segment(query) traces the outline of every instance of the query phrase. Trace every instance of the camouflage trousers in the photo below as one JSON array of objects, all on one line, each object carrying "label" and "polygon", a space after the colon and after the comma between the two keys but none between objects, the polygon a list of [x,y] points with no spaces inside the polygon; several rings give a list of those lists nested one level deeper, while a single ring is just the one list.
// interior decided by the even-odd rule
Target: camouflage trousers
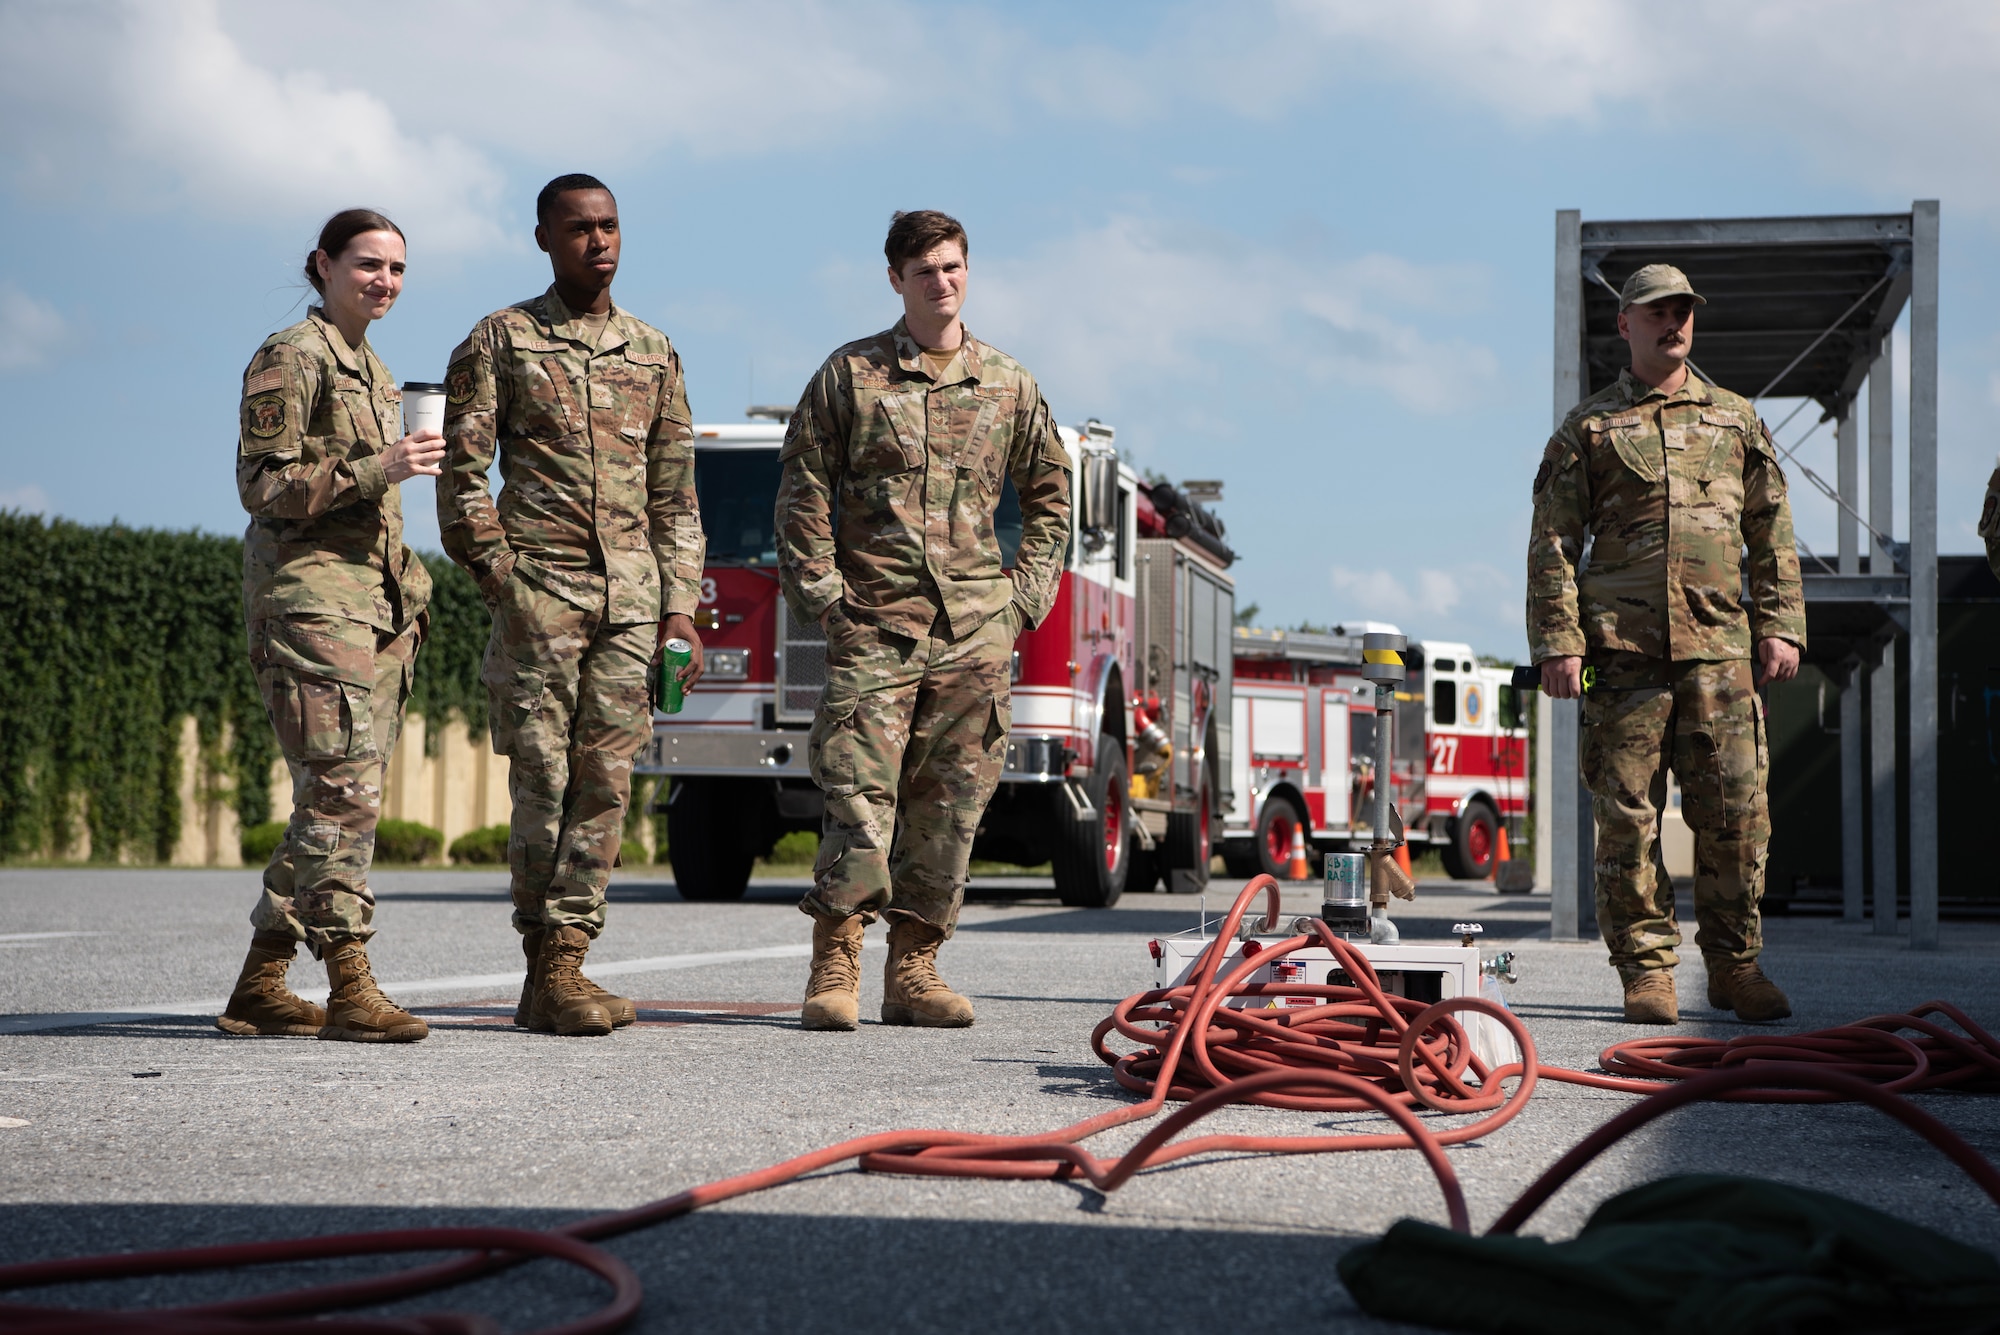
[{"label": "camouflage trousers", "polygon": [[1011,718],[1010,667],[1020,614],[1010,606],[977,629],[954,641],[941,614],[928,635],[914,639],[856,621],[838,607],[828,618],[827,683],[809,738],[808,766],[825,799],[823,830],[812,889],[799,906],[808,914],[836,920],[859,912],[871,923],[878,914],[919,918],[950,933],[955,928],[976,830],[1001,776]]},{"label": "camouflage trousers", "polygon": [[374,901],[367,882],[381,803],[383,773],[398,738],[424,624],[421,619],[394,636],[359,622],[328,616],[297,615],[256,620],[248,625],[251,660],[269,716],[293,780],[293,808],[288,828],[263,875],[263,891],[250,918],[257,932],[282,933],[307,944],[317,956],[332,944],[371,938]]},{"label": "camouflage trousers", "polygon": [[648,675],[658,641],[657,623],[603,625],[601,612],[586,612],[516,573],[500,588],[481,674],[488,690],[491,737],[495,753],[508,757],[512,807],[509,849],[514,926],[523,934],[549,926],[576,926],[596,938],[605,923],[605,889],[622,841],[634,759],[650,734]]},{"label": "camouflage trousers", "polygon": [[1762,702],[1754,690],[1751,664],[1747,660],[1670,662],[1638,655],[1593,655],[1598,680],[1583,700],[1582,774],[1591,792],[1597,831],[1595,870],[1597,917],[1613,963],[1622,971],[1675,966],[1681,938],[1659,836],[1670,768],[1680,783],[1683,816],[1693,835],[1696,874],[1693,889],[1697,947],[1712,961],[1754,960],[1762,946],[1759,910],[1770,834],[1767,798],[1768,755]]}]

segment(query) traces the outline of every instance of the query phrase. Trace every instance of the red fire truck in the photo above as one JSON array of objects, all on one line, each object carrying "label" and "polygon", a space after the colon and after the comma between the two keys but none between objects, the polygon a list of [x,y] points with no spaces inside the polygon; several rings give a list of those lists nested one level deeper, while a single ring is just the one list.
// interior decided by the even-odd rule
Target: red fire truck
[{"label": "red fire truck", "polygon": [[[1233,875],[1284,874],[1297,830],[1315,852],[1355,850],[1370,838],[1374,714],[1371,689],[1360,676],[1363,633],[1397,629],[1377,623],[1350,623],[1325,634],[1237,629],[1233,641],[1235,687],[1233,801],[1224,819],[1220,851]],[[1392,793],[1413,846],[1436,846],[1450,876],[1480,879],[1492,873],[1502,821],[1512,840],[1523,834],[1528,792],[1528,737],[1520,698],[1510,682],[1511,669],[1481,666],[1467,643],[1415,640],[1404,655],[1408,670],[1392,720]]]},{"label": "red fire truck", "polygon": [[[1214,515],[1168,484],[1144,485],[1115,452],[1113,429],[1094,420],[1060,433],[1075,462],[1074,534],[1050,617],[1018,640],[1013,667],[1013,727],[1002,783],[978,831],[973,857],[1029,865],[1050,863],[1063,903],[1108,906],[1128,889],[1195,889],[1208,878],[1214,819],[1231,804],[1233,558]],[[696,480],[709,547],[697,623],[704,640],[708,673],[677,716],[656,715],[654,740],[636,769],[672,776],[666,808],[670,859],[683,897],[727,900],[743,894],[754,862],[786,831],[820,829],[823,802],[806,769],[806,737],[825,679],[824,631],[795,621],[779,591],[773,516],[783,424],[774,420],[696,427]],[[1009,483],[995,518],[1009,566],[1022,535],[1020,503]]]}]

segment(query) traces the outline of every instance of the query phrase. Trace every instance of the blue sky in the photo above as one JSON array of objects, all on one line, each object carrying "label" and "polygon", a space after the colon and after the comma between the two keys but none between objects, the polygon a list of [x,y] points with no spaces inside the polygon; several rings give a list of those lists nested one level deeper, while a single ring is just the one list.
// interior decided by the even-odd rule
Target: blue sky
[{"label": "blue sky", "polygon": [[[90,521],[240,531],[231,471],[240,370],[263,336],[303,313],[299,264],[325,214],[355,202],[384,207],[410,234],[406,295],[372,337],[399,378],[440,379],[446,355],[478,317],[547,285],[530,233],[533,192],[558,171],[595,171],[617,190],[628,236],[618,302],[666,331],[683,353],[698,420],[737,421],[746,402],[788,402],[826,351],[894,319],[878,246],[892,208],[941,207],[963,218],[973,238],[969,327],[1034,369],[1061,421],[1107,420],[1134,462],[1176,478],[1223,477],[1241,601],[1261,604],[1266,625],[1369,616],[1508,656],[1522,653],[1521,587],[1530,480],[1548,431],[1553,212],[1571,206],[1593,219],[1905,210],[1919,196],[1943,202],[1940,549],[1972,552],[1978,496],[1994,459],[2000,341],[1986,301],[2000,272],[2000,183],[1991,171],[2000,116],[2000,8],[1971,4],[1682,2],[1661,35],[1658,6],[1434,0],[1209,4],[620,3],[0,3],[0,504]],[[1834,508],[1793,476],[1800,535],[1819,551],[1833,548]],[[412,542],[436,547],[431,491],[405,486]],[[1830,427],[1800,452],[1831,477]]]}]

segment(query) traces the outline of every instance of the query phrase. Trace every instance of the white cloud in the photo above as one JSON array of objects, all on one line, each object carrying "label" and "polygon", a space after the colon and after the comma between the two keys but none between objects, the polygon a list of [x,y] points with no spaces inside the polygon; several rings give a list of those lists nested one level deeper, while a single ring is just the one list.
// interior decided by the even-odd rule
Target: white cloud
[{"label": "white cloud", "polygon": [[39,485],[28,484],[18,487],[0,486],[0,511],[14,510],[32,514],[46,513],[49,508],[49,500],[45,491]]},{"label": "white cloud", "polygon": [[[310,66],[333,63],[323,42],[302,40],[284,65],[254,64],[223,27],[214,3],[11,5],[0,11],[0,137],[24,184],[52,193],[101,192],[132,205],[168,200],[209,217],[294,218],[321,215],[358,202],[382,207],[442,248],[490,245],[502,235],[492,216],[502,176],[481,154],[449,132],[411,133],[383,100]],[[321,27],[341,23],[327,10],[299,11]]]},{"label": "white cloud", "polygon": [[68,323],[54,307],[23,292],[11,283],[0,282],[0,372],[24,370],[44,364],[52,351],[66,339],[69,331]]},{"label": "white cloud", "polygon": [[[1430,85],[1440,97],[1482,105],[1523,126],[1575,120],[1597,126],[1635,118],[1654,126],[1683,126],[1696,161],[1727,146],[1736,157],[1798,148],[1825,177],[1893,200],[1935,196],[1988,213],[2000,210],[2000,187],[1988,165],[2000,143],[2000,8],[1981,0],[1938,0],[1920,5],[1888,5],[1875,0],[1690,0],[1676,7],[1663,34],[1659,8],[1626,0],[1544,0],[1536,4],[1493,5],[1482,0],[1408,0],[1390,6],[1367,0],[1278,0],[1270,42],[1317,47],[1322,59],[1315,75],[1397,79]],[[1278,85],[1260,78],[1261,96],[1304,97],[1313,84]],[[1675,43],[1693,40],[1701,47],[1650,69],[1640,56],[1676,57]]]},{"label": "white cloud", "polygon": [[1053,244],[1035,255],[976,264],[967,318],[979,334],[1040,368],[1073,399],[1111,405],[1120,394],[1157,391],[1161,379],[1195,380],[1214,375],[1212,351],[1224,346],[1253,351],[1271,365],[1311,381],[1383,388],[1409,409],[1445,412],[1496,374],[1497,361],[1490,349],[1455,338],[1436,339],[1382,309],[1386,306],[1431,305],[1441,284],[1441,272],[1379,254],[1349,260],[1123,217]]},{"label": "white cloud", "polygon": [[1384,569],[1359,570],[1337,565],[1329,570],[1329,583],[1340,600],[1336,607],[1342,617],[1363,617],[1390,621],[1411,632],[1412,628],[1459,616],[1510,618],[1519,615],[1518,591],[1504,575],[1490,566],[1475,564],[1453,570],[1421,569],[1416,572],[1414,589],[1398,573]]},{"label": "white cloud", "polygon": [[[338,7],[274,5],[257,0],[85,0],[0,6],[0,147],[21,178],[58,192],[84,186],[132,202],[164,196],[221,216],[312,216],[363,198],[390,210],[442,249],[498,245],[526,210],[502,193],[503,163],[533,177],[568,169],[633,169],[666,154],[723,159],[824,148],[865,156],[901,125],[937,117],[912,107],[911,89],[947,80],[953,106],[973,109],[972,141],[1026,113],[1074,124],[1141,123],[1193,108],[1258,119],[1290,113],[1336,89],[1392,83],[1529,128],[1565,122],[1684,126],[1696,158],[1727,142],[1737,156],[1800,153],[1826,177],[1882,196],[1946,195],[1958,206],[2000,212],[2000,178],[1986,170],[2000,139],[2000,7],[1968,0],[1893,7],[1874,0],[1690,0],[1674,13],[1675,31],[1727,36],[1665,77],[1634,72],[1629,53],[1661,48],[1656,7],[1591,0],[1494,5],[1482,0],[1291,0],[1136,9],[1113,45],[1041,35],[1047,26],[1001,10],[868,0],[712,4],[686,0],[440,0],[417,7],[388,0],[349,0]],[[1183,183],[1216,168],[1182,166]]]}]

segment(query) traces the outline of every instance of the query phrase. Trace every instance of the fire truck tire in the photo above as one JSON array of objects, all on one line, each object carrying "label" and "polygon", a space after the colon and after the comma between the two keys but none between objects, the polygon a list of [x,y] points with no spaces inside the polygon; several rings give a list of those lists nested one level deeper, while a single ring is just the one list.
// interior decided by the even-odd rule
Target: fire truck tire
[{"label": "fire truck tire", "polygon": [[744,803],[729,801],[728,781],[702,777],[674,778],[667,806],[669,856],[677,890],[683,900],[701,902],[737,900],[744,895],[758,851],[744,814]]},{"label": "fire truck tire", "polygon": [[1470,802],[1452,824],[1452,836],[1440,849],[1441,860],[1448,875],[1455,879],[1480,880],[1492,874],[1497,853],[1498,817],[1491,807],[1482,802]]},{"label": "fire truck tire", "polygon": [[1098,739],[1095,764],[1082,786],[1091,806],[1091,814],[1080,819],[1066,793],[1057,785],[1051,793],[1055,830],[1051,862],[1058,897],[1065,906],[1107,908],[1116,903],[1125,889],[1131,865],[1132,847],[1128,784],[1123,746],[1113,737],[1104,734]]},{"label": "fire truck tire", "polygon": [[1189,872],[1189,876],[1176,878],[1168,874],[1168,887],[1171,892],[1177,885],[1185,891],[1206,885],[1210,874],[1210,861],[1213,850],[1212,833],[1211,787],[1204,772],[1203,781],[1190,810],[1169,813],[1166,837],[1161,846],[1162,864],[1165,869]]},{"label": "fire truck tire", "polygon": [[[1293,832],[1306,826],[1304,815],[1294,803],[1283,797],[1274,797],[1265,802],[1260,811],[1252,847],[1257,866],[1246,875],[1265,874],[1282,881],[1288,877]],[[1316,860],[1317,855],[1308,842],[1308,860]]]},{"label": "fire truck tire", "polygon": [[1159,864],[1158,851],[1140,848],[1135,838],[1128,852],[1130,861],[1124,893],[1150,893],[1163,889],[1162,880],[1163,874]]},{"label": "fire truck tire", "polygon": [[1219,845],[1218,850],[1229,876],[1246,879],[1261,874],[1261,865],[1254,842],[1234,838]]}]

